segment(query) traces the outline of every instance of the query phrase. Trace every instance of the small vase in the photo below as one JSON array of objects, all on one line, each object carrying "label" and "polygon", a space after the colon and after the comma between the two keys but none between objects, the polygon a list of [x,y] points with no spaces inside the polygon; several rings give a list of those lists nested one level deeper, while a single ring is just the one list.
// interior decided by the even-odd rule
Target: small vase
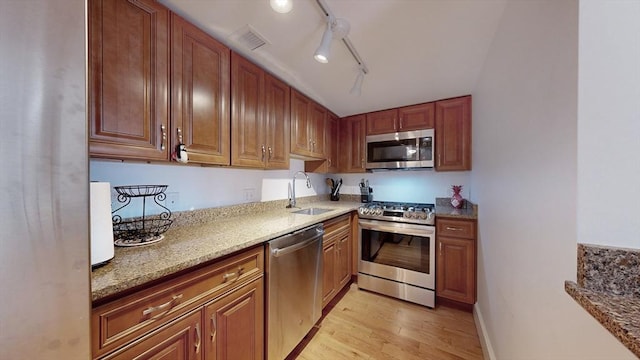
[{"label": "small vase", "polygon": [[464,203],[464,199],[461,195],[460,193],[462,190],[462,185],[458,185],[460,186],[452,186],[453,194],[451,198],[451,204],[453,208],[459,209],[463,207]]}]

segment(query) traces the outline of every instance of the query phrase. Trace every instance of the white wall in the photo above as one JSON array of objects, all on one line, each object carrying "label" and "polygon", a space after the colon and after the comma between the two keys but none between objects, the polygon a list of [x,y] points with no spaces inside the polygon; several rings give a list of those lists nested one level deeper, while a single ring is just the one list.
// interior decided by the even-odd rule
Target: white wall
[{"label": "white wall", "polygon": [[388,171],[360,174],[341,174],[332,176],[336,179],[343,178],[343,188],[340,192],[346,194],[361,194],[358,185],[363,178],[369,181],[370,186],[374,189],[373,193],[375,201],[395,201],[421,203],[434,203],[436,197],[447,197],[452,196],[451,185],[463,185],[462,197],[469,198],[470,172],[437,172],[431,169],[405,171],[401,170]]},{"label": "white wall", "polygon": [[[291,159],[289,170],[262,170],[215,167],[209,167],[118,162],[112,161],[90,160],[90,181],[108,181],[113,186],[151,184],[164,184],[169,185],[166,191],[168,198],[177,198],[177,203],[168,207],[173,211],[190,210],[252,202],[288,199],[291,180],[294,173],[304,169],[304,161]],[[301,197],[319,194],[328,194],[329,190],[325,183],[325,176],[318,174],[310,174],[312,189],[307,189],[303,175],[298,175],[296,183],[296,197]],[[123,211],[122,216],[136,216],[140,214]],[[138,207],[131,205],[127,208],[135,212]]]},{"label": "white wall", "polygon": [[640,202],[640,99],[640,0],[580,1],[579,49],[580,53],[579,82],[578,137],[578,242],[635,248],[640,248],[640,218],[637,212],[637,206]]},{"label": "white wall", "polygon": [[634,359],[633,355],[568,295],[563,290],[563,280],[576,278],[577,127],[578,2],[551,0],[546,1],[512,1],[507,5],[474,93],[473,157],[475,166],[471,176],[471,199],[479,203],[478,301],[475,310],[481,314],[495,359]]}]

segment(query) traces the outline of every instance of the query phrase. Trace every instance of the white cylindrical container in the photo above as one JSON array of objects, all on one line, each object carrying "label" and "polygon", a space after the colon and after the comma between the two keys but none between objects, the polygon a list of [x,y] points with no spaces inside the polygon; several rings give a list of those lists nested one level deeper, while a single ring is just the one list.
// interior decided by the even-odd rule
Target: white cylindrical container
[{"label": "white cylindrical container", "polygon": [[114,250],[113,229],[111,213],[111,190],[110,183],[106,182],[90,182],[90,209],[91,247],[91,263],[93,267],[105,264],[114,257]]}]

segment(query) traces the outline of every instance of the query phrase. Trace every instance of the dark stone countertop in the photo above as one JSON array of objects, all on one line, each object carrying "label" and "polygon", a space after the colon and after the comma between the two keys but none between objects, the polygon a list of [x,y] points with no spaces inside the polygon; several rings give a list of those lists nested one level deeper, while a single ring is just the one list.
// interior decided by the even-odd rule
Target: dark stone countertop
[{"label": "dark stone countertop", "polygon": [[457,209],[451,206],[450,202],[450,198],[436,198],[436,208],[435,206],[436,217],[440,217],[457,218],[464,219],[477,220],[477,205],[467,200],[466,199],[462,209]]},{"label": "dark stone countertop", "polygon": [[573,298],[590,314],[637,356],[640,358],[640,249],[626,249],[583,244],[578,244],[578,269],[577,282],[565,281],[565,291]]}]

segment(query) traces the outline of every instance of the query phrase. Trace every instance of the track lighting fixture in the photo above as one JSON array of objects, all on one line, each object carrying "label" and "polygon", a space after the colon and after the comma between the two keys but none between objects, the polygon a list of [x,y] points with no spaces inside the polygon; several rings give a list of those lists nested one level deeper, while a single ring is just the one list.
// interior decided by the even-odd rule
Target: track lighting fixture
[{"label": "track lighting fixture", "polygon": [[287,13],[291,11],[293,6],[293,0],[270,0],[270,5],[273,10],[279,13]]},{"label": "track lighting fixture", "polygon": [[361,90],[364,78],[365,73],[363,68],[359,67],[358,75],[357,76],[354,84],[350,91],[350,94],[357,96],[361,96]]},{"label": "track lighting fixture", "polygon": [[316,61],[323,63],[328,63],[330,54],[331,43],[333,39],[343,39],[348,33],[350,29],[350,25],[345,19],[336,19],[331,16],[327,16],[327,27],[323,35],[320,45],[314,54]]}]

